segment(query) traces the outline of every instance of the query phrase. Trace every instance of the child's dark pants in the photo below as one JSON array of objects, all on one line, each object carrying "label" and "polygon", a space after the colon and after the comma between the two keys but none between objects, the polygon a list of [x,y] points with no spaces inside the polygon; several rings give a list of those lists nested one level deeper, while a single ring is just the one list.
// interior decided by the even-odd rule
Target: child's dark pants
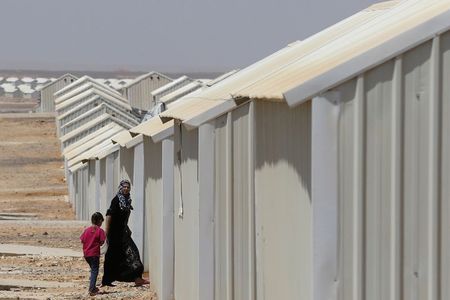
[{"label": "child's dark pants", "polygon": [[91,292],[95,290],[96,288],[96,282],[99,271],[99,257],[97,256],[93,256],[91,257],[85,257],[85,259],[89,265],[91,270],[90,273],[90,280],[89,291]]}]

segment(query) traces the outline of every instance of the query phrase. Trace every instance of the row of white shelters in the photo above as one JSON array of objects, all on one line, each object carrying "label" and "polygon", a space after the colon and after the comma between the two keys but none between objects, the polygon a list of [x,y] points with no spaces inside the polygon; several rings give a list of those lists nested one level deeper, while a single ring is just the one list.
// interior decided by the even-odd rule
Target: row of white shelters
[{"label": "row of white shelters", "polygon": [[151,92],[173,81],[172,79],[160,73],[156,72],[149,72],[149,73],[142,75],[138,77],[121,88],[121,92],[123,96],[129,100],[129,102],[133,109],[144,111],[148,111],[152,108],[154,104],[153,99]]},{"label": "row of white shelters", "polygon": [[[113,195],[108,191],[115,190],[119,180],[125,178],[130,179],[133,183],[142,178],[144,167],[142,163],[144,154],[141,150],[142,136],[133,138],[127,130],[124,131],[112,138],[113,145],[106,141],[102,142],[81,154],[79,152],[82,147],[78,147],[75,151],[71,150],[71,154],[68,155],[67,167],[70,171],[68,175],[70,184],[75,191],[72,198],[77,203],[73,206],[77,207],[77,216],[81,218],[86,217],[92,208],[106,210]],[[130,219],[129,225],[133,234],[133,238],[141,254],[146,270],[148,270],[149,262],[148,251],[145,250],[149,247],[144,224],[145,216],[145,207],[143,199],[143,185],[136,184],[142,188],[132,189],[132,194],[134,210],[133,215]],[[83,199],[76,191],[77,187],[83,191],[88,190],[90,195],[95,195],[95,199]],[[158,73],[153,73],[154,76],[158,76]],[[86,192],[82,192],[81,195],[86,195]],[[67,149],[74,147],[70,145]],[[115,174],[109,175],[110,172]],[[64,117],[64,114],[59,116]],[[70,157],[76,155],[76,157]]]},{"label": "row of white shelters", "polygon": [[[175,295],[198,300],[208,290],[207,300],[227,293],[231,289],[221,285],[230,274],[220,268],[231,263],[232,283],[231,291],[241,299],[267,298],[362,299],[404,298],[445,299],[450,297],[449,282],[449,192],[446,184],[450,175],[448,125],[450,96],[447,88],[450,45],[450,0],[389,2],[374,6],[304,41],[285,49],[263,61],[256,79],[233,87],[232,80],[222,82],[230,84],[225,95],[213,87],[204,96],[218,102],[199,115],[185,114],[187,107],[177,113],[171,112],[163,117],[179,120],[192,130],[187,132],[184,125],[174,135],[175,153],[181,150],[180,177],[195,178],[195,162],[198,161],[198,182],[185,182],[175,177],[175,207],[183,210],[183,223],[187,218],[189,201],[201,204],[190,211],[194,214],[199,211],[198,229],[191,237],[201,237],[193,243],[194,257],[202,257],[186,271],[186,264],[177,268],[177,228],[175,228]],[[227,204],[226,196],[231,194],[231,225],[222,222],[224,210],[214,211],[215,204]],[[232,228],[232,243],[214,235],[220,227]],[[198,272],[190,286],[183,285],[191,272]],[[204,285],[204,278],[214,278],[215,282]],[[228,104],[237,107],[226,114]],[[215,259],[224,259],[214,269]],[[199,190],[189,191],[195,183]],[[193,101],[191,108],[202,106]],[[185,271],[185,277],[177,277]]]},{"label": "row of white shelters", "polygon": [[20,92],[19,91],[15,86],[14,84],[8,83],[2,83],[0,86],[0,87],[3,91],[3,94],[7,97],[19,97]]},{"label": "row of white shelters", "polygon": [[41,112],[55,112],[55,106],[54,102],[55,98],[56,98],[54,94],[55,92],[72,83],[78,78],[73,75],[69,74],[65,74],[56,80],[50,82],[44,85],[40,90],[41,95],[40,102],[41,100],[40,109]]},{"label": "row of white shelters", "polygon": [[132,165],[129,153],[119,157],[118,177],[127,176],[133,180],[135,202],[143,198],[145,231],[148,236],[150,273],[160,299],[362,299],[450,299],[450,189],[447,183],[450,179],[450,91],[447,83],[450,79],[450,0],[406,0],[379,3],[303,41],[295,43],[211,86],[184,97],[168,110],[131,130],[137,141],[142,134],[142,149],[130,139],[118,152],[134,148]]}]

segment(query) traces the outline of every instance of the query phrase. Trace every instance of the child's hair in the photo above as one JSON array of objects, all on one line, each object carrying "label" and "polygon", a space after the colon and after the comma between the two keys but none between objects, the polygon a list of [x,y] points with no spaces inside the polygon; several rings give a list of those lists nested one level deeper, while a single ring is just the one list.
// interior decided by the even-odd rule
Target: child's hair
[{"label": "child's hair", "polygon": [[98,225],[99,223],[104,221],[103,215],[99,212],[95,212],[91,217],[91,220],[92,224]]}]

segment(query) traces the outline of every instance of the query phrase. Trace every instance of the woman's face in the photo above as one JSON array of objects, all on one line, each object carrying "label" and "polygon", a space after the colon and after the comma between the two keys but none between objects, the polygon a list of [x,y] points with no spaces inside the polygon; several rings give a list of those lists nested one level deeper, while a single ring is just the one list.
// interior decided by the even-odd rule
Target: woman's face
[{"label": "woman's face", "polygon": [[122,187],[122,190],[123,194],[127,195],[128,193],[129,195],[130,190],[130,186],[128,184],[124,184]]}]

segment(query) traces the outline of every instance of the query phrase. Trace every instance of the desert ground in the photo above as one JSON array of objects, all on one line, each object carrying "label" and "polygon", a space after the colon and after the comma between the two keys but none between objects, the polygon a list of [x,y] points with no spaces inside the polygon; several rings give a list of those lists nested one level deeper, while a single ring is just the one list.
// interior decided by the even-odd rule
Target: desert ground
[{"label": "desert ground", "polygon": [[[89,223],[75,220],[74,212],[67,200],[67,188],[64,176],[63,162],[60,155],[59,142],[55,135],[55,122],[54,118],[37,114],[0,114],[0,225],[2,229],[0,233],[0,299],[88,299],[92,298],[105,299],[157,299],[152,287],[134,287],[134,283],[120,283],[115,287],[101,288],[101,294],[89,298],[87,291],[89,276],[89,267],[82,257],[79,237],[83,229]],[[26,252],[27,246],[35,246],[39,253],[31,254]],[[62,248],[62,254],[57,255],[52,252],[52,248]],[[101,277],[103,270],[101,269],[97,284]]]}]

